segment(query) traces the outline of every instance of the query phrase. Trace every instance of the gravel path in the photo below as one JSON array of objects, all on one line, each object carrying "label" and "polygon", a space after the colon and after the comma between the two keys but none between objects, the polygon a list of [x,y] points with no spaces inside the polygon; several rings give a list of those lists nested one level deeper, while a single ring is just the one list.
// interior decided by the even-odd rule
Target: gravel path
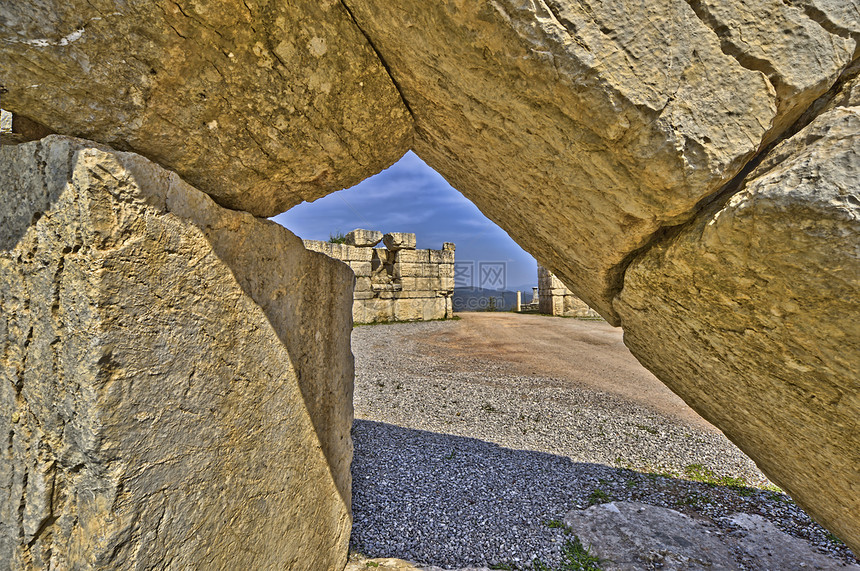
[{"label": "gravel path", "polygon": [[[558,364],[528,363],[531,374],[523,374],[522,360],[499,359],[476,346],[474,331],[487,323],[468,315],[460,321],[391,324],[355,328],[352,339],[356,365],[353,483],[353,550],[371,557],[395,557],[447,568],[506,565],[527,570],[536,556],[546,563],[557,562],[564,533],[549,522],[562,519],[569,510],[611,500],[634,500],[709,519],[729,532],[728,515],[738,512],[760,514],[788,533],[809,541],[834,557],[834,567],[854,560],[849,551],[813,521],[785,495],[774,490],[752,462],[713,427],[686,412],[673,414],[647,399],[640,403],[615,392],[603,392],[559,374]],[[509,315],[515,322],[527,341],[530,328],[596,328],[605,336],[606,325],[538,317]],[[591,355],[578,355],[576,369],[589,368],[588,359],[601,359],[600,350]],[[617,347],[611,359],[633,359]],[[693,481],[689,477],[713,481],[722,478],[723,486]],[[499,344],[482,331],[488,347]],[[737,568],[756,568],[741,559]]]}]

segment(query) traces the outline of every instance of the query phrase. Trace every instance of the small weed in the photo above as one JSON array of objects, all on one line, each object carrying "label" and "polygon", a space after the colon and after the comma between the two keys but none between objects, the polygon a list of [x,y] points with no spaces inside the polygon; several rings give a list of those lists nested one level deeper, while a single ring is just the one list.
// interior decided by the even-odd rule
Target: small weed
[{"label": "small weed", "polygon": [[834,543],[838,545],[844,545],[843,541],[833,534],[829,532],[826,532],[826,538],[833,543]]},{"label": "small weed", "polygon": [[379,563],[378,562],[368,561],[366,563],[366,567],[379,567]]},{"label": "small weed", "polygon": [[494,570],[513,571],[514,567],[509,564],[505,563],[498,563],[496,564],[491,564],[489,568],[489,569]]},{"label": "small weed", "polygon": [[637,487],[638,483],[634,480],[628,480],[625,482],[625,486],[629,489],[631,489]]},{"label": "small weed", "polygon": [[727,476],[719,476],[707,467],[697,463],[688,465],[684,469],[684,473],[690,480],[704,483],[710,486],[722,486],[730,488],[742,496],[749,496],[753,494],[755,490],[749,486],[747,482],[742,478]]},{"label": "small weed", "polygon": [[567,540],[562,547],[562,560],[561,565],[554,570],[547,565],[543,563],[538,559],[534,559],[534,567],[535,571],[601,571],[600,565],[605,561],[591,552],[591,546],[585,547],[576,535],[571,540]]},{"label": "small weed", "polygon": [[588,499],[590,505],[592,505],[609,502],[611,498],[610,495],[597,487],[590,495]]},{"label": "small weed", "polygon": [[555,519],[551,519],[545,522],[545,524],[547,527],[555,529],[561,529],[568,533],[570,533],[571,530],[563,521]]},{"label": "small weed", "polygon": [[346,235],[342,232],[339,231],[335,233],[330,233],[330,236],[328,242],[335,244],[346,244]]},{"label": "small weed", "polygon": [[452,449],[449,455],[446,455],[444,458],[447,460],[451,460],[454,458],[455,454],[455,449]]},{"label": "small weed", "polygon": [[641,430],[642,430],[654,435],[658,434],[659,431],[655,428],[646,426],[644,425],[638,424],[635,426]]}]

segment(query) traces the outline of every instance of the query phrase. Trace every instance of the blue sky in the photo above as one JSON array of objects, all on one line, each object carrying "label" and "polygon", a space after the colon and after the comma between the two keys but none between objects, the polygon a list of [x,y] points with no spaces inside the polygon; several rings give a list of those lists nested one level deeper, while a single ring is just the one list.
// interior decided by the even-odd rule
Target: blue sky
[{"label": "blue sky", "polygon": [[490,263],[504,263],[507,288],[520,289],[527,285],[537,285],[536,263],[533,257],[524,251],[500,228],[481,213],[477,208],[413,153],[409,152],[391,167],[351,188],[339,191],[310,203],[303,203],[272,219],[304,239],[327,240],[331,234],[361,228],[392,232],[411,232],[417,234],[417,248],[440,249],[443,242],[455,242],[457,262]]}]

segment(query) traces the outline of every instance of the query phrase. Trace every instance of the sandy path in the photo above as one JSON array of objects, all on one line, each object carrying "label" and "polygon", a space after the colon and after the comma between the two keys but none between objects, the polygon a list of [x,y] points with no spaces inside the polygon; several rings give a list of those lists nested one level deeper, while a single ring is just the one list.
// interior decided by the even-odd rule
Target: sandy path
[{"label": "sandy path", "polygon": [[510,373],[558,379],[579,387],[606,392],[674,418],[703,430],[719,433],[718,429],[706,421],[641,365],[623,344],[621,329],[612,327],[605,322],[513,313],[466,312],[457,314],[461,318],[445,331],[428,335],[421,342],[421,346],[430,353],[445,353],[454,358],[487,360],[510,367]]}]

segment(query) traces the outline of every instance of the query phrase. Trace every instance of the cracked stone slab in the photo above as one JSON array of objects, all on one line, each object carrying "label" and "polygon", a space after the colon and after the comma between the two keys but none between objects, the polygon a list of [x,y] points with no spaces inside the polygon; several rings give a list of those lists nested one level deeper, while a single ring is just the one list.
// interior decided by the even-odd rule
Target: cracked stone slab
[{"label": "cracked stone slab", "polygon": [[814,100],[825,92],[837,79],[842,71],[852,60],[856,45],[856,40],[829,31],[799,6],[772,0],[745,0],[741,2],[727,2],[719,0],[688,0],[697,15],[717,34],[724,52],[736,59],[743,67],[766,74],[777,95],[778,116],[765,140],[770,141],[794,122]]},{"label": "cracked stone slab", "polygon": [[840,564],[815,551],[809,543],[784,533],[761,515],[738,513],[728,518],[738,529],[730,535],[728,539],[739,546],[745,553],[760,560],[765,568],[797,571],[838,569],[848,571],[860,571],[860,566],[852,564]]},{"label": "cracked stone slab", "polygon": [[[829,33],[800,10],[784,6],[780,0],[760,0],[719,4],[728,14],[718,26],[706,20],[685,0],[659,2],[538,0],[527,2],[399,2],[396,9],[379,0],[345,0],[360,27],[372,40],[409,105],[416,123],[415,151],[568,286],[612,323],[619,323],[610,301],[620,288],[625,264],[665,229],[692,218],[702,201],[719,191],[769,141],[833,83],[850,58],[855,40]],[[760,66],[750,66],[724,48],[740,34],[751,42],[791,88],[783,94]],[[774,18],[752,18],[765,9]]]},{"label": "cracked stone slab", "polygon": [[264,0],[187,2],[130,0],[119,5],[112,1],[9,0],[0,5],[0,83],[4,108],[43,124],[58,133],[83,137],[137,152],[174,171],[225,206],[269,217],[305,200],[311,200],[352,185],[392,164],[410,147],[412,132],[410,116],[382,63],[339,1],[280,3]]},{"label": "cracked stone slab", "polygon": [[726,533],[709,521],[692,518],[675,510],[634,502],[613,502],[589,507],[584,510],[573,510],[565,516],[564,522],[591,552],[601,558],[600,568],[609,571],[635,571],[643,569],[690,570],[734,570],[743,565],[756,569],[776,569],[787,571],[828,570],[842,569],[858,571],[860,567],[836,562],[818,553],[811,544],[782,532],[761,516],[738,513],[730,518],[735,530]]},{"label": "cracked stone slab", "polygon": [[635,356],[696,411],[723,431],[774,482],[784,489],[814,518],[856,551],[860,550],[860,430],[860,379],[856,370],[860,359],[860,256],[856,245],[860,244],[860,107],[835,107],[774,148],[725,204],[714,204],[696,220],[658,244],[631,264],[616,304],[625,331],[624,340]]},{"label": "cracked stone slab", "polygon": [[137,155],[62,136],[49,136],[41,141],[0,148],[0,380],[0,559],[8,569],[140,569],[169,568],[342,570],[350,531],[350,481],[353,361],[349,348],[352,273],[346,266],[303,248],[300,240],[279,225],[220,207],[172,173]]},{"label": "cracked stone slab", "polygon": [[574,510],[565,515],[564,522],[570,529],[571,534],[579,537],[584,546],[602,559],[601,568],[611,571],[631,571],[650,568],[657,568],[669,570],[706,569],[717,571],[728,571],[736,569],[735,559],[729,547],[718,537],[719,529],[712,523],[694,519],[674,510],[633,502],[613,502],[592,506],[585,510]]}]

